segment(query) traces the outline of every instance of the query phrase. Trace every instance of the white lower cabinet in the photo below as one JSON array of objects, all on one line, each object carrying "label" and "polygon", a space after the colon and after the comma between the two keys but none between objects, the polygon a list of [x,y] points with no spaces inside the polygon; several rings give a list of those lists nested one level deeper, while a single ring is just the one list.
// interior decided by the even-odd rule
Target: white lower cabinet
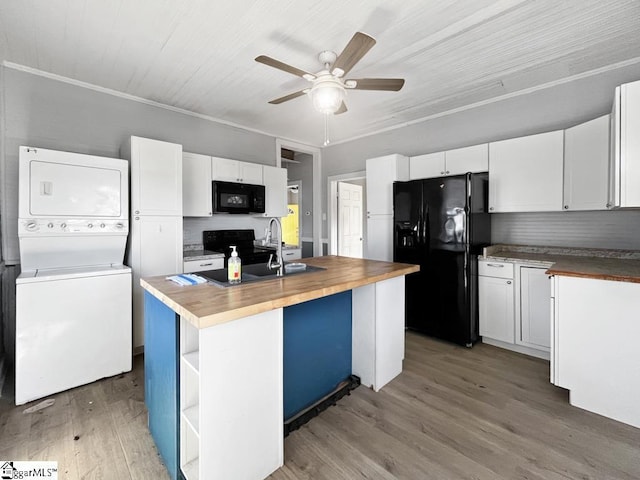
[{"label": "white lower cabinet", "polygon": [[514,287],[513,280],[504,278],[480,276],[478,280],[478,285],[480,298],[479,307],[479,330],[481,336],[495,339],[503,342],[514,343]]},{"label": "white lower cabinet", "polygon": [[554,276],[552,293],[554,301],[551,374],[551,383],[570,390],[569,401],[573,405],[640,428],[640,350],[636,342],[640,336],[640,323],[637,318],[640,307],[640,287],[638,283],[563,276]]},{"label": "white lower cabinet", "polygon": [[545,273],[547,267],[536,266],[497,260],[478,260],[479,316],[479,332],[483,338],[483,342],[541,358],[548,359],[551,339],[550,324],[550,289],[549,278]]},{"label": "white lower cabinet", "polygon": [[519,266],[520,276],[520,320],[517,325],[516,343],[548,351],[550,347],[550,288],[549,277],[545,272],[547,268]]},{"label": "white lower cabinet", "polygon": [[360,377],[362,385],[373,388],[376,392],[401,373],[405,354],[405,321],[404,302],[397,300],[405,298],[405,279],[403,275],[353,289],[352,294],[352,373]]},{"label": "white lower cabinet", "polygon": [[278,309],[198,330],[183,317],[180,321],[180,467],[187,480],[200,479],[266,478],[283,464],[283,310]]}]

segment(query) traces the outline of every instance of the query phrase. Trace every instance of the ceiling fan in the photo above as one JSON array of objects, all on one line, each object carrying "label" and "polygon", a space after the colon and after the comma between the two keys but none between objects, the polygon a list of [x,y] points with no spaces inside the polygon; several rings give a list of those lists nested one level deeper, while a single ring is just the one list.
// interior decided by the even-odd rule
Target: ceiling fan
[{"label": "ceiling fan", "polygon": [[357,31],[339,56],[333,51],[324,51],[319,54],[318,59],[324,65],[323,69],[314,74],[307,72],[264,55],[257,57],[255,61],[303,78],[312,83],[311,87],[292,93],[270,101],[269,104],[279,104],[296,98],[308,93],[310,96],[315,109],[324,114],[340,114],[348,111],[344,101],[347,89],[362,90],[398,91],[404,86],[404,79],[396,78],[379,78],[343,79],[356,64],[376,43],[375,38]]}]

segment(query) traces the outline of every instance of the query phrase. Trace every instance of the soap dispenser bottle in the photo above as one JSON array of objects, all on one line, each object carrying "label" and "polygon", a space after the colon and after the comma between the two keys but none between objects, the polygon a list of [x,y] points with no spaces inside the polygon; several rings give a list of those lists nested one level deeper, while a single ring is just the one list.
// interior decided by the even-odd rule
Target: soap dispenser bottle
[{"label": "soap dispenser bottle", "polygon": [[236,250],[236,246],[229,246],[232,250],[230,258],[228,260],[228,282],[231,284],[237,284],[241,283],[241,261]]}]

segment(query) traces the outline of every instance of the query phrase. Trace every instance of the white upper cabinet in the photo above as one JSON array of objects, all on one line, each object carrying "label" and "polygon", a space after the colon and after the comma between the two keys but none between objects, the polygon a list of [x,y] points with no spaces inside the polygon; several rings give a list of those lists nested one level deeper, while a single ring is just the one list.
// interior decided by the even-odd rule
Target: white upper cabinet
[{"label": "white upper cabinet", "polygon": [[287,194],[287,169],[269,166],[263,166],[263,177],[265,188],[265,213],[260,215],[264,217],[285,217],[288,215]]},{"label": "white upper cabinet", "polygon": [[212,215],[212,186],[211,182],[212,175],[211,170],[212,166],[211,157],[204,155],[189,153],[183,153],[183,216],[192,217],[204,217]]},{"label": "white upper cabinet", "polygon": [[182,145],[138,137],[131,137],[123,149],[129,150],[122,154],[131,160],[131,210],[134,215],[177,215],[182,216]]},{"label": "white upper cabinet", "polygon": [[482,144],[451,150],[445,152],[445,168],[446,175],[455,175],[464,174],[468,172],[484,172],[488,171],[488,144]]},{"label": "white upper cabinet", "polygon": [[263,166],[259,164],[250,163],[216,157],[211,157],[212,173],[212,180],[234,182],[261,185],[263,184]]},{"label": "white upper cabinet", "polygon": [[611,116],[611,152],[609,178],[609,208],[626,207],[640,207],[640,134],[640,80],[632,83],[622,85],[615,90],[614,104]]},{"label": "white upper cabinet", "polygon": [[522,212],[561,211],[563,204],[563,144],[564,132],[560,130],[541,134],[489,143],[489,212]]},{"label": "white upper cabinet", "polygon": [[410,167],[409,171],[411,180],[418,179],[438,177],[445,175],[446,168],[445,165],[445,152],[436,152],[433,153],[410,157]]},{"label": "white upper cabinet", "polygon": [[488,170],[488,144],[482,144],[440,152],[410,157],[410,179],[418,179],[438,177],[443,176],[464,174],[468,172],[482,172]]},{"label": "white upper cabinet", "polygon": [[607,208],[608,196],[607,179],[609,164],[609,142],[610,116],[606,115],[565,130],[564,143],[564,210],[603,210]]},{"label": "white upper cabinet", "polygon": [[405,181],[409,179],[409,158],[398,154],[393,154],[366,160],[366,173],[367,211],[368,215],[386,214],[391,215],[393,212],[393,181]]}]

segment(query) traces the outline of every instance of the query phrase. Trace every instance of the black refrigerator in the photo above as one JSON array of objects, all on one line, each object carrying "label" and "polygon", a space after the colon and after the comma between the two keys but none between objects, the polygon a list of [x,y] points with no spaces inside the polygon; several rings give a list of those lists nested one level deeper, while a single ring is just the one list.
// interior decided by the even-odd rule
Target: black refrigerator
[{"label": "black refrigerator", "polygon": [[429,335],[470,347],[478,338],[477,271],[477,258],[483,247],[490,244],[490,217],[488,211],[488,173],[467,174],[402,182],[394,182],[394,261],[420,265],[420,272],[406,276],[405,291],[406,327]]}]

